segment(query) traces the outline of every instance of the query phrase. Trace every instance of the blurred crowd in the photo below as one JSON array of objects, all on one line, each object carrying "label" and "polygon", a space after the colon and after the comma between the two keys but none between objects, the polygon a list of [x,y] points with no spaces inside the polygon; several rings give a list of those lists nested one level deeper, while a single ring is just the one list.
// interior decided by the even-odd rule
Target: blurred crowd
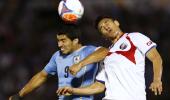
[{"label": "blurred crowd", "polygon": [[[56,38],[55,35],[61,23],[61,20],[58,15],[57,11],[57,7],[60,0],[0,0],[0,100],[7,100],[8,96],[19,91],[28,81],[31,77],[39,71],[43,69],[53,53],[57,50]],[[152,92],[147,88],[147,96],[148,100],[170,100],[170,75],[168,74],[170,70],[169,66],[170,64],[170,45],[169,47],[170,39],[170,0],[80,0],[83,4],[85,8],[85,12],[83,17],[79,25],[82,31],[83,39],[84,44],[90,44],[108,46],[107,39],[105,43],[103,38],[99,35],[94,26],[94,22],[98,15],[109,15],[119,19],[121,23],[121,27],[124,32],[141,32],[149,37],[159,45],[157,47],[163,59],[164,72],[163,75],[163,83],[164,91],[162,96],[154,96]],[[46,100],[47,98],[50,100],[55,100],[56,96],[55,91],[57,88],[56,83],[58,79],[51,77],[48,82],[26,97],[25,100]],[[152,79],[152,65],[147,61],[146,68],[146,81],[147,87]],[[95,99],[99,100],[99,98]]]}]

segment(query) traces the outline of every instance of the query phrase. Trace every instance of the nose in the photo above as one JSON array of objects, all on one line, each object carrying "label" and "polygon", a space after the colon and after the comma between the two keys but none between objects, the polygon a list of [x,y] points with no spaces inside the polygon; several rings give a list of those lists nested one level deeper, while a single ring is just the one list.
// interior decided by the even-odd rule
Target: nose
[{"label": "nose", "polygon": [[103,28],[107,31],[109,31],[111,29],[107,26],[106,26]]},{"label": "nose", "polygon": [[61,41],[58,41],[58,47],[61,47],[63,44]]}]

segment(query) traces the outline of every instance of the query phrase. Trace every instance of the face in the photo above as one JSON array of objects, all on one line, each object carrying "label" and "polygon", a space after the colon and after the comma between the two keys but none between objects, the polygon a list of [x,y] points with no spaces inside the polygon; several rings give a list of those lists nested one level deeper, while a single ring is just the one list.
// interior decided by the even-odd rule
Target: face
[{"label": "face", "polygon": [[57,35],[58,46],[63,54],[68,54],[72,52],[73,52],[73,46],[74,48],[73,44],[74,46],[74,42],[65,35],[63,34],[61,35]]},{"label": "face", "polygon": [[119,28],[119,23],[116,21],[112,21],[114,20],[107,18],[102,19],[99,23],[98,26],[99,31],[106,37],[111,38],[117,37],[116,36],[120,29]]}]

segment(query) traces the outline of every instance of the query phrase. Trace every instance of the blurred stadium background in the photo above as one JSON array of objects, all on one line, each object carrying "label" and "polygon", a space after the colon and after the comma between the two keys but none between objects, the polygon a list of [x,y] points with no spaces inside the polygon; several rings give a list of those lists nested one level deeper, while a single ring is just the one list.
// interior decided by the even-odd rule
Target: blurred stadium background
[{"label": "blurred stadium background", "polygon": [[[60,0],[0,0],[0,100],[7,100],[7,97],[16,92],[24,86],[33,75],[41,70],[46,64],[50,58],[53,53],[57,50],[57,46],[55,38],[55,34],[60,25],[60,19],[57,13],[57,7]],[[108,46],[109,43],[107,41],[103,42],[102,38],[97,32],[94,27],[94,22],[97,16],[102,15],[108,15],[115,16],[121,20],[121,26],[124,32],[131,32],[138,31],[148,36],[158,44],[158,50],[161,54],[164,62],[163,84],[164,90],[162,96],[154,96],[148,88],[148,86],[152,79],[152,66],[147,60],[146,69],[146,74],[147,96],[148,100],[170,100],[170,74],[169,76],[170,69],[169,64],[170,66],[170,19],[170,0],[81,0],[85,8],[85,13],[81,21],[80,26],[83,32],[83,42],[86,44],[90,44]],[[56,78],[52,77],[45,84],[32,93],[27,96],[24,100],[55,100],[56,96],[55,92],[57,88],[56,85]],[[95,100],[102,100],[99,97]]]}]

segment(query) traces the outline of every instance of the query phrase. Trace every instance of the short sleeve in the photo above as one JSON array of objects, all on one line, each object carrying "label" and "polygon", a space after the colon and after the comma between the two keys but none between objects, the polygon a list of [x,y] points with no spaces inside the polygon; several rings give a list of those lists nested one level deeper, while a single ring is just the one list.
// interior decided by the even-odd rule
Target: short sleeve
[{"label": "short sleeve", "polygon": [[55,75],[57,72],[57,66],[55,61],[56,55],[55,53],[51,58],[47,65],[44,67],[44,69],[48,74]]},{"label": "short sleeve", "polygon": [[151,39],[146,36],[140,33],[136,33],[138,32],[134,33],[131,33],[127,35],[129,36],[131,40],[138,49],[144,54],[146,54],[151,48],[156,47],[156,43],[154,43],[154,42],[150,40]]},{"label": "short sleeve", "polygon": [[[85,74],[85,73],[91,71],[89,70],[98,69],[98,64],[96,63],[92,63],[94,64],[90,64],[85,66],[77,73],[76,77],[78,78]],[[91,54],[97,49],[98,49],[98,47],[90,45],[89,45],[84,48],[83,49],[81,53],[83,56],[84,54],[84,58],[82,60]]]}]

